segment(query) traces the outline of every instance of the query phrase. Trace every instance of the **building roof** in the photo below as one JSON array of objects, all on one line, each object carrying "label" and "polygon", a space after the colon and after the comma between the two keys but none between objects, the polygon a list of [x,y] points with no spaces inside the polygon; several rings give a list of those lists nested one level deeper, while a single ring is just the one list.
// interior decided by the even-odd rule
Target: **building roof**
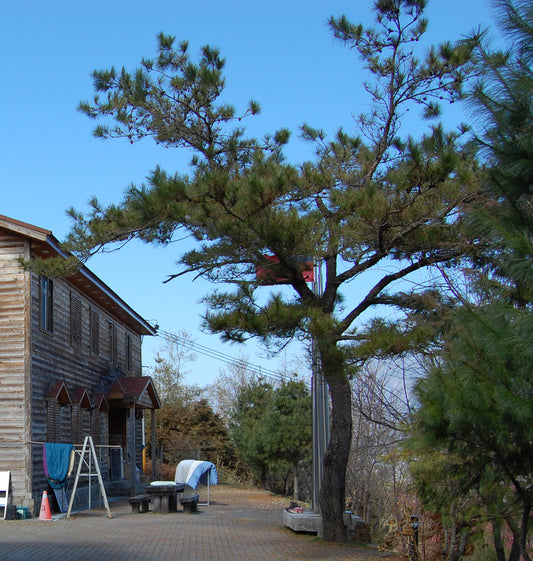
[{"label": "building roof", "polygon": [[[82,266],[67,280],[84,294],[130,328],[133,332],[143,335],[155,335],[157,330],[138,314],[108,286],[85,266]],[[29,239],[32,243],[32,250],[40,257],[44,258],[57,256],[67,258],[72,256],[61,248],[61,244],[53,235],[51,231],[0,214],[0,228]]]},{"label": "building roof", "polygon": [[148,376],[140,377],[126,377],[118,378],[110,389],[107,395],[110,400],[119,400],[125,402],[134,402],[139,405],[151,408],[160,408],[161,404],[153,383],[152,378]]}]

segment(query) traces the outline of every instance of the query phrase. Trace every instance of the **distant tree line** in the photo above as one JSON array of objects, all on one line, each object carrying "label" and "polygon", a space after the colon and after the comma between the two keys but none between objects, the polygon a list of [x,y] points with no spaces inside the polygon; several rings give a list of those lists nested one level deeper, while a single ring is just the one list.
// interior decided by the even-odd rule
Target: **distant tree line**
[{"label": "distant tree line", "polygon": [[195,358],[182,343],[190,337],[182,331],[179,338],[169,339],[164,347],[156,356],[156,365],[152,373],[157,388],[162,400],[162,408],[156,413],[157,449],[149,454],[160,463],[160,469],[169,474],[182,459],[200,459],[214,462],[223,477],[230,480],[254,482],[275,492],[293,495],[298,500],[303,479],[303,499],[310,499],[311,401],[310,390],[304,382],[294,380],[275,384],[248,372],[237,364],[221,374],[211,389],[188,385],[184,382],[189,362]]}]

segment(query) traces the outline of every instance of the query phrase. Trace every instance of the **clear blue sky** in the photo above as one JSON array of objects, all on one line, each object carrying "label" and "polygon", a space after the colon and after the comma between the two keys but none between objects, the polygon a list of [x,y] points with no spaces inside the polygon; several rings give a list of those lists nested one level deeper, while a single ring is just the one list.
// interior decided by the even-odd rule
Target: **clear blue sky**
[{"label": "clear blue sky", "polygon": [[[363,76],[358,58],[333,38],[326,24],[328,16],[346,14],[354,22],[370,23],[372,0],[293,0],[258,2],[232,0],[195,2],[152,0],[95,0],[85,3],[68,0],[29,0],[21,2],[2,2],[0,9],[0,47],[2,66],[0,97],[2,110],[0,213],[52,230],[57,238],[63,239],[71,224],[64,211],[71,206],[83,211],[93,194],[105,203],[116,202],[130,183],[142,183],[150,170],[160,163],[167,171],[185,171],[190,155],[156,147],[148,141],[133,145],[117,140],[101,141],[92,136],[93,123],[75,110],[80,100],[93,98],[91,71],[112,66],[134,69],[142,57],[150,58],[156,54],[156,35],[161,31],[189,41],[194,55],[204,43],[219,47],[226,58],[227,99],[242,109],[250,98],[260,101],[263,113],[253,121],[253,132],[260,135],[287,126],[295,136],[286,154],[294,163],[312,156],[312,148],[297,141],[298,127],[305,122],[333,133],[340,126],[353,130],[353,116],[363,111],[366,100],[361,87]],[[165,276],[176,271],[174,263],[179,253],[179,244],[163,249],[136,244],[121,251],[96,258],[87,265],[146,319],[155,321],[166,331],[188,330],[197,343],[236,356],[242,351],[252,363],[276,369],[276,361],[267,360],[252,347],[246,349],[222,344],[216,336],[198,332],[203,306],[198,302],[211,286],[188,277],[162,285]],[[491,26],[490,0],[430,0],[427,12],[430,22],[427,38],[433,42],[457,38],[481,24]],[[189,383],[210,383],[224,363],[200,357],[190,367]],[[144,364],[153,365],[153,349],[162,343],[157,340],[144,343]]]}]

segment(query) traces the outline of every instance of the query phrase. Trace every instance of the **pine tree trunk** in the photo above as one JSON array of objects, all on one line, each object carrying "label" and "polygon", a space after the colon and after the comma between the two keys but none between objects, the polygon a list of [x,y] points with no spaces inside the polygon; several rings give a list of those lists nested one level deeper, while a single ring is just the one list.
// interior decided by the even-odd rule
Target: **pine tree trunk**
[{"label": "pine tree trunk", "polygon": [[322,356],[322,367],[325,378],[328,384],[332,404],[331,416],[330,442],[325,454],[324,463],[323,480],[319,496],[319,500],[323,521],[323,538],[328,541],[344,542],[347,538],[347,534],[343,516],[345,508],[345,485],[346,469],[349,457],[352,425],[351,398],[351,391],[349,382],[343,371],[336,371],[327,365]]},{"label": "pine tree trunk", "polygon": [[496,556],[497,561],[506,561],[505,551],[503,542],[501,534],[501,521],[497,520],[492,522],[493,536],[493,540]]},{"label": "pine tree trunk", "polygon": [[467,547],[471,532],[469,527],[464,527],[458,524],[453,524],[449,532],[449,539],[445,541],[445,555],[446,561],[460,561],[465,554],[466,548]]},{"label": "pine tree trunk", "polygon": [[520,549],[520,553],[524,560],[525,561],[530,561],[530,557],[527,550],[528,530],[528,524],[531,512],[531,506],[527,500],[523,506],[522,517],[520,531],[520,537],[519,541]]}]

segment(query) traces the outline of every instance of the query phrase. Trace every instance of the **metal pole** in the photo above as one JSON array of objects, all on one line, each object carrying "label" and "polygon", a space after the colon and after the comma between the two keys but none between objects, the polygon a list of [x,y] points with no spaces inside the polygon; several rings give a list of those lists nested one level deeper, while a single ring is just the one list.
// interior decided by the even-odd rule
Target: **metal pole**
[{"label": "metal pole", "polygon": [[130,415],[129,424],[130,425],[129,434],[130,441],[129,442],[130,464],[130,496],[134,496],[136,493],[136,442],[136,411],[135,402],[131,404],[129,411]]},{"label": "metal pole", "polygon": [[88,494],[89,492],[88,501],[88,510],[91,511],[91,507],[92,503],[91,501],[92,489],[92,466],[91,455],[91,451],[89,448],[88,467]]},{"label": "metal pole", "polygon": [[156,421],[156,412],[155,408],[152,408],[151,413],[151,445],[152,467],[152,481],[155,481],[157,478],[157,471],[156,467],[157,463],[157,458],[156,435],[156,428],[157,430]]},{"label": "metal pole", "polygon": [[[326,449],[329,442],[329,402],[328,389],[322,371],[317,347],[314,339],[312,342],[312,450],[313,484],[312,509],[314,513],[320,513],[319,494],[322,483],[323,475],[323,462]],[[315,263],[314,270],[314,275],[313,290],[316,296],[320,297],[323,293],[323,287],[321,267],[321,263]]]}]

